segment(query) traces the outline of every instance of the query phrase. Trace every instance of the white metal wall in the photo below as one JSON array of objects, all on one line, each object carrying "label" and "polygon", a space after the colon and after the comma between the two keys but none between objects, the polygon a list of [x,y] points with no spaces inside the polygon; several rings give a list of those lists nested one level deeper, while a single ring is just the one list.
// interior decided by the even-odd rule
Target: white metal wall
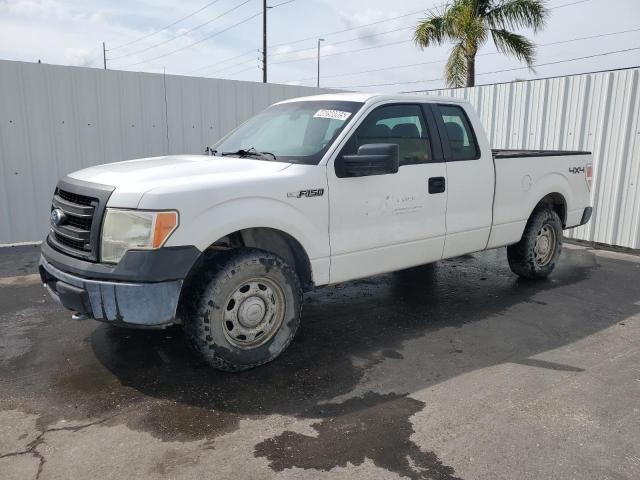
[{"label": "white metal wall", "polygon": [[[173,153],[198,153],[244,120],[278,100],[323,92],[314,88],[187,77],[0,61],[0,244],[40,240],[47,229],[50,198],[57,179],[67,173],[88,166],[127,159]],[[568,149],[590,150],[594,153],[595,181],[593,190],[594,220],[568,233],[575,238],[631,248],[640,249],[640,69],[627,70],[459,89],[449,89],[429,93],[467,98],[476,108],[495,148]]]},{"label": "white metal wall", "polygon": [[51,197],[58,178],[70,172],[89,166],[128,159],[176,153],[199,153],[237,125],[271,104],[284,99],[325,92],[316,88],[213,79],[173,76],[6,61],[0,61],[0,244],[40,240],[47,230]]},{"label": "white metal wall", "polygon": [[494,148],[587,150],[593,152],[595,177],[592,192],[594,216],[590,223],[565,233],[574,238],[636,249],[640,248],[640,105],[639,79],[640,68],[625,70],[457,89],[446,89],[426,93],[466,98],[477,109]]}]

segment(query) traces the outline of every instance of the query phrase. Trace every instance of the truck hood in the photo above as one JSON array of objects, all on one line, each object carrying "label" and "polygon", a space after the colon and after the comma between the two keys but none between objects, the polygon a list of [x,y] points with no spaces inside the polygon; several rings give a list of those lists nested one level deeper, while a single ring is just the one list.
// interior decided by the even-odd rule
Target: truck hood
[{"label": "truck hood", "polygon": [[110,207],[136,208],[145,193],[156,188],[184,184],[205,182],[216,183],[222,182],[253,181],[268,177],[289,167],[290,163],[276,162],[244,158],[197,155],[174,155],[125,161],[92,167],[72,173],[68,177],[89,182],[113,186],[115,190],[109,202]]}]

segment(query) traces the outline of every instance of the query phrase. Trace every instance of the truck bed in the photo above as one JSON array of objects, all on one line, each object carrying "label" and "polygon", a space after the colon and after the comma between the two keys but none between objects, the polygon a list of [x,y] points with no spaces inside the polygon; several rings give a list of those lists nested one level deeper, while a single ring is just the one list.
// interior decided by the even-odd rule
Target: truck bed
[{"label": "truck bed", "polygon": [[573,151],[551,150],[520,150],[498,149],[492,149],[492,151],[494,158],[509,158],[532,157],[566,156],[575,155],[587,155],[592,153],[587,151]]},{"label": "truck bed", "polygon": [[590,152],[569,151],[518,150],[492,149],[495,172],[495,190],[492,233],[488,247],[492,248],[517,242],[520,238],[529,217],[539,200],[553,194],[564,210],[563,222],[566,229],[579,224],[585,209],[589,204],[590,194],[586,178],[586,166],[592,163],[592,156]]}]

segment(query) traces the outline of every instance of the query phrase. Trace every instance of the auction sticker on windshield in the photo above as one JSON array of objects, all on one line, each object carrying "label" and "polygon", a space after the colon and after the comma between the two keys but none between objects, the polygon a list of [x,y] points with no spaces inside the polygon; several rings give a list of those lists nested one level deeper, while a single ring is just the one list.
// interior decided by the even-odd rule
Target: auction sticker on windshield
[{"label": "auction sticker on windshield", "polygon": [[351,115],[351,112],[336,110],[321,109],[314,114],[314,118],[323,118],[341,120],[343,121],[348,119]]}]

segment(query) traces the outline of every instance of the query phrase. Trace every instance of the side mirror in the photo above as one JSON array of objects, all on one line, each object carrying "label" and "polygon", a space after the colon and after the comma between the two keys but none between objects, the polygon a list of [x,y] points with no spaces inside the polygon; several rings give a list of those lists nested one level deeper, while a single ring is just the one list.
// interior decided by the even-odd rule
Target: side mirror
[{"label": "side mirror", "polygon": [[399,168],[399,144],[367,144],[360,146],[356,155],[344,155],[336,160],[336,174],[339,178],[350,177],[356,177],[391,174],[397,173]]}]

